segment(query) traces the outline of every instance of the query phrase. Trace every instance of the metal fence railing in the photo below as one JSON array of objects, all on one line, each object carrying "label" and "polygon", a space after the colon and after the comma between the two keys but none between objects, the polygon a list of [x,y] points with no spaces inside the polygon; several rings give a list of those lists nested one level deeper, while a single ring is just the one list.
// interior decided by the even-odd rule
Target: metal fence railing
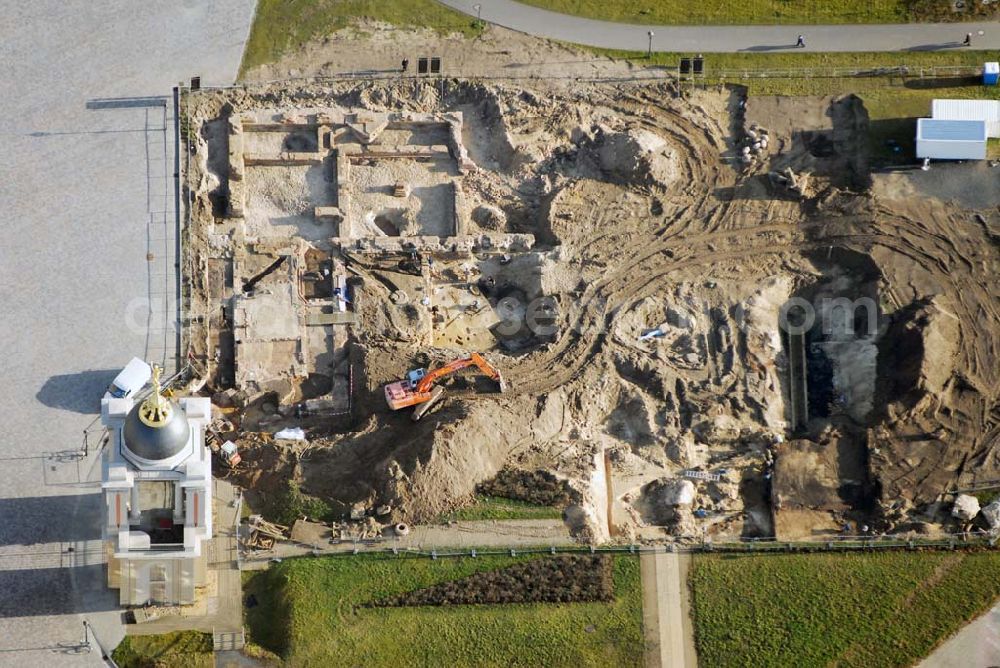
[{"label": "metal fence railing", "polygon": [[[722,83],[741,80],[766,79],[863,79],[880,78],[891,82],[918,79],[957,79],[981,76],[981,68],[975,65],[946,65],[936,66],[914,65],[814,67],[717,67],[710,54],[704,60],[704,70],[698,75],[681,75],[679,59],[676,64],[651,64],[629,74],[588,76],[565,73],[565,69],[555,63],[551,71],[537,69],[529,73],[487,76],[477,73],[465,73],[458,70],[436,75],[403,74],[397,71],[373,70],[346,71],[325,75],[268,80],[242,84],[203,86],[197,91],[183,89],[183,97],[188,98],[217,91],[233,90],[248,91],[280,84],[305,86],[311,84],[359,83],[381,81],[444,83],[449,82],[488,83],[519,82],[537,80],[561,81],[566,80],[583,83],[644,83],[667,80],[685,80],[700,83]],[[595,55],[595,61],[604,59]]]},{"label": "metal fence railing", "polygon": [[[706,541],[598,546],[566,544],[506,547],[467,547],[412,548],[389,544],[383,540],[346,541],[342,544],[328,549],[304,545],[298,554],[282,553],[280,558],[275,550],[247,550],[241,557],[241,563],[264,562],[289,558],[314,556],[347,557],[363,555],[391,557],[432,558],[474,557],[491,555],[546,554],[638,554],[666,549],[680,553],[761,554],[832,552],[855,552],[979,549],[993,549],[997,547],[998,535],[985,532],[972,532],[928,537],[916,537],[904,535],[866,536],[840,536],[818,539],[791,541],[780,541],[773,539],[750,539],[726,541]],[[240,552],[245,546],[240,542]]]},{"label": "metal fence railing", "polygon": [[237,487],[236,491],[234,527],[233,526],[235,546],[237,570],[242,570],[242,543],[240,534],[240,530],[242,525],[241,521],[243,505],[243,497],[242,490]]}]

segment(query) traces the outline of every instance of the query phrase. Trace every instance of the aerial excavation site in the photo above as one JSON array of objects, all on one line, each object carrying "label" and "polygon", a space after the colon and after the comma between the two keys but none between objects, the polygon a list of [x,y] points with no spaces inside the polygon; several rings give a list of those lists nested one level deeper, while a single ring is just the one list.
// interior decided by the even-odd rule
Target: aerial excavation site
[{"label": "aerial excavation site", "polygon": [[343,535],[386,535],[399,525],[426,523],[471,503],[481,489],[532,502],[532,480],[559,491],[563,521],[577,541],[593,544],[835,536],[848,523],[872,533],[931,535],[964,530],[975,514],[952,513],[950,491],[1000,476],[997,445],[998,331],[976,325],[999,318],[994,275],[1000,218],[919,196],[896,175],[871,175],[866,161],[868,116],[859,98],[748,98],[737,89],[678,89],[675,83],[586,83],[571,89],[542,81],[505,84],[445,79],[267,85],[191,92],[186,98],[189,222],[183,257],[187,360],[203,377],[217,417],[208,428],[216,443],[234,443],[242,461],[224,472],[262,509],[291,482],[332,507]]},{"label": "aerial excavation site", "polygon": [[10,94],[0,96],[6,171],[0,187],[4,417],[11,436],[0,442],[0,666],[495,668],[992,668],[1000,665],[1000,2],[945,0],[198,0],[153,3],[7,2]]}]

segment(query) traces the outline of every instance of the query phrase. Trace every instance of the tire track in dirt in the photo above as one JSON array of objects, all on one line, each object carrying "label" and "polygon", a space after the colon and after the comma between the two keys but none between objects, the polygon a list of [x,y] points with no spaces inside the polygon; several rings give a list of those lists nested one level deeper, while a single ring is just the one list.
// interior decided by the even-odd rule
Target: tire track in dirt
[{"label": "tire track in dirt", "polygon": [[[937,267],[944,276],[950,276],[940,258],[926,252],[913,241],[898,236],[867,232],[828,235],[781,245],[757,245],[744,240],[744,248],[717,252],[703,252],[703,246],[741,234],[762,234],[774,232],[787,232],[803,236],[807,233],[822,230],[826,224],[820,222],[777,224],[707,233],[679,239],[679,245],[670,248],[677,259],[648,267],[644,264],[651,259],[658,259],[667,248],[663,241],[644,244],[647,252],[631,258],[624,264],[626,268],[613,273],[606,279],[597,283],[590,298],[584,302],[582,315],[576,319],[579,326],[601,326],[601,333],[595,336],[584,336],[578,330],[572,333],[573,340],[562,345],[543,365],[547,379],[534,385],[530,382],[518,383],[518,391],[535,393],[549,391],[571,379],[591,360],[611,323],[611,315],[625,303],[622,295],[631,295],[633,303],[648,296],[653,289],[663,291],[659,284],[667,275],[683,269],[701,265],[710,266],[719,262],[763,255],[771,255],[820,249],[833,245],[863,250],[877,244],[904,256],[925,267]],[[552,366],[561,363],[569,354],[576,352],[574,361],[554,374]],[[604,297],[599,305],[605,314],[602,318],[591,309],[598,301],[598,297]],[[639,279],[623,280],[628,274],[645,274]],[[686,250],[688,259],[676,257]],[[955,292],[961,294],[959,285],[953,283]],[[921,232],[918,226],[910,226],[913,232]],[[974,356],[967,361],[974,363]]]}]

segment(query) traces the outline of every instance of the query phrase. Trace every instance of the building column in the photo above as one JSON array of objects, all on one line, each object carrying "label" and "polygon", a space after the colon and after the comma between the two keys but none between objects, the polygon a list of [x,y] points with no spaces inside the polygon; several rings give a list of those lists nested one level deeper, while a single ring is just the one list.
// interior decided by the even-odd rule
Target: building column
[{"label": "building column", "polygon": [[174,495],[174,499],[173,520],[175,524],[183,524],[185,519],[184,512],[184,502],[185,490],[181,487],[179,483],[174,483],[173,491]]},{"label": "building column", "polygon": [[138,523],[141,515],[140,511],[139,496],[138,484],[134,483],[130,490],[130,511],[129,516],[131,521]]}]

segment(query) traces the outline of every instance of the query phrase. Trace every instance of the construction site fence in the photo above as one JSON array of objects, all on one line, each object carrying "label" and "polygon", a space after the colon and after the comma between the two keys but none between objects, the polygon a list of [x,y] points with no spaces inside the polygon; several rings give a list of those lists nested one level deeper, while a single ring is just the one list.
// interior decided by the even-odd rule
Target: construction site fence
[{"label": "construction site fence", "polygon": [[233,532],[237,542],[236,551],[236,562],[238,570],[242,570],[243,551],[241,548],[241,528],[242,524],[241,520],[243,512],[243,505],[244,501],[242,488],[236,488],[236,508],[234,518]]},{"label": "construction site fence", "polygon": [[[800,67],[794,68],[714,67],[711,54],[704,58],[704,70],[698,74],[680,74],[680,64],[652,64],[630,74],[595,76],[583,76],[563,73],[561,65],[553,64],[553,72],[535,71],[523,74],[486,75],[456,71],[425,75],[383,70],[360,70],[302,77],[292,77],[226,85],[201,85],[196,91],[186,87],[181,88],[183,96],[203,94],[215,91],[236,90],[250,91],[267,86],[348,83],[355,83],[368,81],[431,82],[443,84],[450,80],[487,83],[541,80],[570,81],[585,83],[636,83],[669,80],[679,80],[689,82],[721,83],[758,79],[820,79],[883,78],[889,80],[978,78],[983,73],[978,65],[945,65],[935,66],[897,65],[881,67]],[[182,135],[186,134],[185,107],[183,103],[179,130]],[[546,64],[540,63],[532,67],[544,68]],[[606,59],[601,57],[594,57],[595,62]],[[634,62],[640,63],[644,59],[637,57]]]},{"label": "construction site fence", "polygon": [[[953,534],[931,538],[918,538],[891,536],[840,536],[826,540],[778,541],[771,539],[748,539],[737,541],[693,543],[668,543],[657,545],[641,545],[637,544],[614,546],[563,545],[501,548],[467,548],[417,549],[386,545],[385,541],[359,541],[352,550],[331,551],[315,548],[310,552],[285,558],[373,556],[387,558],[426,558],[435,559],[488,556],[512,556],[532,554],[639,554],[665,551],[692,554],[765,554],[857,552],[980,549],[996,549],[998,536],[991,534]],[[268,551],[263,552],[249,551],[239,563],[269,561],[280,562],[283,558],[278,558]]]}]

